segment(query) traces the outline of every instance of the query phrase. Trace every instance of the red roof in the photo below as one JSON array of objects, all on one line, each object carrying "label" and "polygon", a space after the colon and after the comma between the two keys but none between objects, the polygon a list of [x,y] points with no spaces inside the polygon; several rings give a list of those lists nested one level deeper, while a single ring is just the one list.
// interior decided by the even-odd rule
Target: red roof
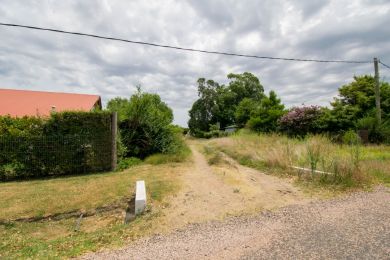
[{"label": "red roof", "polygon": [[50,115],[51,111],[55,110],[56,112],[77,110],[78,111],[89,111],[96,106],[101,107],[101,100],[99,95],[95,95],[49,92],[24,90],[0,89],[0,115],[7,115],[21,117],[26,115],[31,116],[45,116]]}]

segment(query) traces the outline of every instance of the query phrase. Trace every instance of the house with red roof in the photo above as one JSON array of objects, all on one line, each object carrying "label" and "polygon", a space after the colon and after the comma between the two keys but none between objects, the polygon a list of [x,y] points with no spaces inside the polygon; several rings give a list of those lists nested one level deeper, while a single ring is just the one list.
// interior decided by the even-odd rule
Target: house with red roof
[{"label": "house with red roof", "polygon": [[13,117],[34,116],[49,116],[51,112],[72,111],[90,111],[97,108],[102,109],[101,98],[97,95],[65,93],[23,90],[5,89],[0,89],[0,115],[9,115]]}]

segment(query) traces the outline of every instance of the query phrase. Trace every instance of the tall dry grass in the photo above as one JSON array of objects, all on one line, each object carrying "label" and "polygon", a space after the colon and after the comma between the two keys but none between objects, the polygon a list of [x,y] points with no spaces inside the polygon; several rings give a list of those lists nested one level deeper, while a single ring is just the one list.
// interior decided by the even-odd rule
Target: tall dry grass
[{"label": "tall dry grass", "polygon": [[[258,134],[244,131],[228,138],[216,139],[210,141],[209,145],[227,154],[237,160],[242,164],[268,172],[289,175],[295,175],[302,180],[314,181],[326,185],[340,185],[346,187],[364,186],[373,182],[373,177],[370,170],[365,167],[365,152],[367,148],[363,146],[358,142],[352,142],[348,144],[342,144],[334,143],[329,137],[322,135],[317,135],[309,136],[304,139],[290,138],[282,135],[274,134]],[[370,165],[375,164],[378,175],[383,180],[388,180],[387,174],[383,173],[384,169],[381,162],[375,158],[371,158]],[[291,166],[305,168],[305,170],[296,170]],[[374,155],[379,158],[384,154],[379,153]],[[388,152],[390,149],[384,148]],[[385,160],[390,160],[390,156]],[[374,151],[376,149],[368,148]]]}]

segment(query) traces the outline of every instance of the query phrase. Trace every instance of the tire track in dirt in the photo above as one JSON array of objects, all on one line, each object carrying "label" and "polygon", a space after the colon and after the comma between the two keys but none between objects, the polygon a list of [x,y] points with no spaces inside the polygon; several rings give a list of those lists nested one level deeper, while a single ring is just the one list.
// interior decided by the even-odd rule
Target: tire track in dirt
[{"label": "tire track in dirt", "polygon": [[299,204],[307,202],[309,200],[287,180],[272,176],[267,175],[256,170],[242,166],[224,154],[224,157],[227,163],[223,163],[216,166],[210,166],[203,154],[198,151],[198,143],[189,143],[191,149],[193,162],[191,167],[181,176],[183,187],[180,193],[170,201],[170,205],[164,212],[164,221],[167,228],[179,228],[192,223],[198,223],[210,220],[221,220],[226,216],[250,213],[254,213],[264,209],[272,209],[292,204]]}]

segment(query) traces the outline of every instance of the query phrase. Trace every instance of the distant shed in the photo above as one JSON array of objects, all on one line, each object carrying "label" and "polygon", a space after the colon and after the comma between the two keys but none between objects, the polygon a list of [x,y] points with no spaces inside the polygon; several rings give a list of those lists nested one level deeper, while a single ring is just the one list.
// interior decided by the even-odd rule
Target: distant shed
[{"label": "distant shed", "polygon": [[34,116],[48,116],[53,111],[59,112],[64,111],[90,111],[94,109],[102,109],[101,98],[97,95],[65,93],[23,90],[5,89],[0,89],[0,115],[9,115],[13,117]]},{"label": "distant shed", "polygon": [[239,128],[235,125],[233,125],[225,127],[224,132],[229,133],[233,133],[237,131],[238,129]]}]

